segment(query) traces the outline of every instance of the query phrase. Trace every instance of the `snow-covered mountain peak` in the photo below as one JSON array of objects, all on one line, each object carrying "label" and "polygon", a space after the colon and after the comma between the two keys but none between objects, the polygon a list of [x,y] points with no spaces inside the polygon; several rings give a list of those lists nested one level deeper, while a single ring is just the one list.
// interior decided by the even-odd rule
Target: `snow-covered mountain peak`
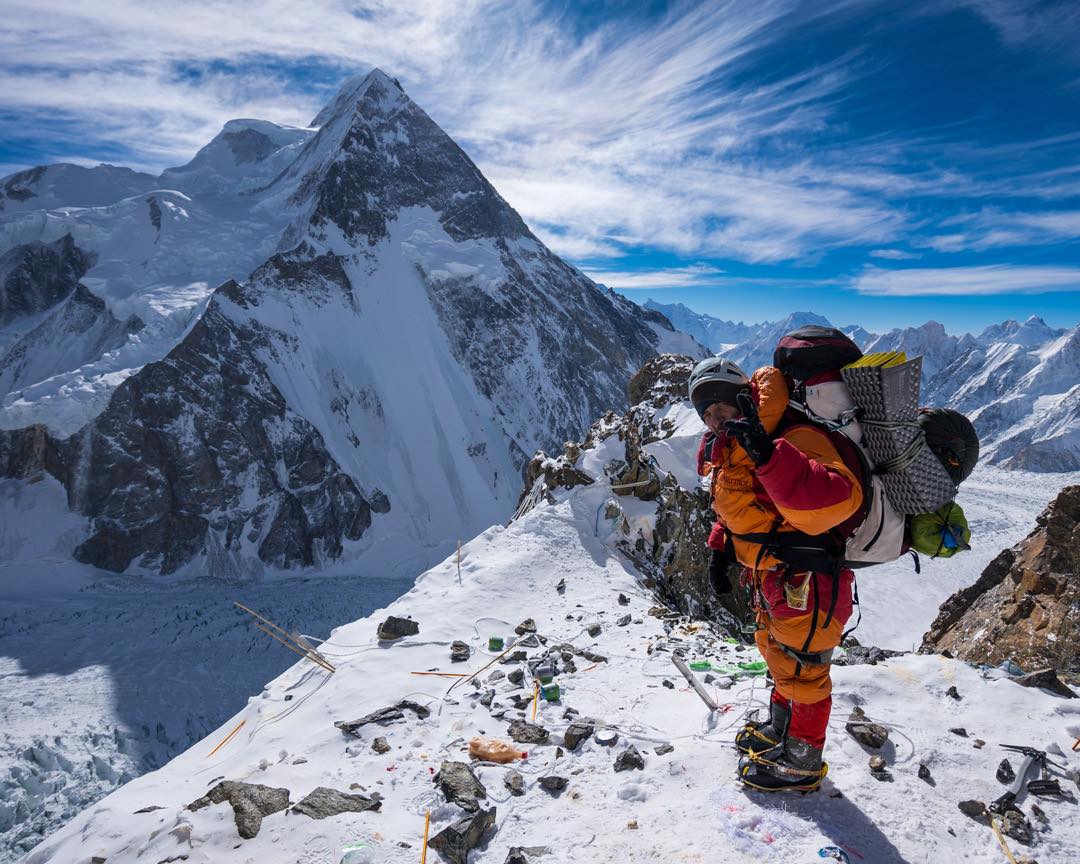
[{"label": "snow-covered mountain peak", "polygon": [[192,160],[183,166],[167,169],[161,176],[160,185],[165,188],[181,190],[189,194],[204,194],[219,196],[253,191],[267,185],[297,157],[303,144],[315,134],[313,130],[296,128],[256,119],[234,119],[226,122],[219,134],[196,153]]},{"label": "snow-covered mountain peak", "polygon": [[389,235],[389,224],[403,208],[425,207],[437,213],[441,229],[456,241],[481,238],[499,238],[505,241],[532,236],[518,214],[503,200],[459,146],[388,76],[376,69],[363,78],[346,84],[315,121],[323,121],[317,134],[306,145],[292,166],[274,184],[268,206],[280,204],[298,214],[278,247],[284,251],[306,240],[317,244],[334,246],[335,237],[351,248],[358,240],[370,247]]},{"label": "snow-covered mountain peak", "polygon": [[346,80],[335,95],[311,122],[311,126],[320,128],[330,123],[336,118],[344,114],[350,113],[368,96],[369,90],[378,98],[378,102],[369,102],[365,108],[377,104],[390,111],[399,100],[408,99],[399,83],[378,68],[374,68],[369,72],[356,75]]},{"label": "snow-covered mountain peak", "polygon": [[1013,319],[985,328],[976,339],[982,345],[987,346],[997,342],[1007,342],[1020,345],[1028,349],[1035,348],[1061,335],[1066,331],[1049,327],[1041,317],[1032,315],[1023,322],[1019,322]]},{"label": "snow-covered mountain peak", "polygon": [[63,207],[92,207],[111,204],[124,198],[145,193],[157,187],[157,179],[153,175],[107,164],[90,167],[66,163],[60,163],[24,170],[0,179],[0,218],[18,213]]}]

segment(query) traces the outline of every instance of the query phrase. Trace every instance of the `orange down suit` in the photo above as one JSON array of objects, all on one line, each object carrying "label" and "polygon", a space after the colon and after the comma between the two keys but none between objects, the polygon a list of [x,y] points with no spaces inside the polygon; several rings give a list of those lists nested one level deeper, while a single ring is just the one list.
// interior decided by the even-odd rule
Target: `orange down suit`
[{"label": "orange down suit", "polygon": [[[786,700],[807,705],[829,699],[832,688],[828,664],[804,664],[785,652],[781,645],[811,655],[837,647],[852,609],[850,569],[834,573],[796,573],[763,549],[762,544],[737,535],[798,531],[812,535],[822,534],[855,514],[862,504],[862,484],[847,466],[825,432],[810,425],[789,422],[784,418],[790,393],[782,373],[773,367],[762,367],[751,378],[751,390],[763,426],[770,435],[780,429],[771,458],[757,468],[737,440],[724,435],[714,438],[709,449],[706,435],[699,453],[699,472],[712,476],[712,502],[717,518],[708,546],[721,550],[729,538],[752,586],[758,626],[756,641],[774,679],[776,691]],[[827,614],[833,594],[833,579],[840,580],[832,615]]]}]

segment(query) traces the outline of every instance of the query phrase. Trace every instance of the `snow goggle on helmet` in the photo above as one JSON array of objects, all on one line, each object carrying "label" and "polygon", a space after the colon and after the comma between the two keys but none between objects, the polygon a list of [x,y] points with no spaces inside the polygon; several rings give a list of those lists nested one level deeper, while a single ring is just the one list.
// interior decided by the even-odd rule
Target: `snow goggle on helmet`
[{"label": "snow goggle on helmet", "polygon": [[712,357],[699,362],[694,368],[688,381],[688,396],[698,414],[702,417],[708,406],[716,402],[724,402],[735,405],[738,393],[747,391],[750,382],[748,377],[741,367],[729,359],[721,357]]}]

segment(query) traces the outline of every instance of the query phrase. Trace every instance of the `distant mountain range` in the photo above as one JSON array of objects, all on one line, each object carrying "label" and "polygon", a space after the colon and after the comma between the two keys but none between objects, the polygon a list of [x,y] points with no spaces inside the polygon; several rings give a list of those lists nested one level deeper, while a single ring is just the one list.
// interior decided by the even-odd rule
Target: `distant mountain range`
[{"label": "distant mountain range", "polygon": [[780,321],[755,324],[734,323],[692,311],[682,304],[660,304],[648,299],[643,305],[666,316],[674,325],[714,351],[733,358],[749,371],[770,362],[779,335],[807,324],[836,326],[854,339],[866,352],[901,351],[923,357],[922,402],[963,411],[973,420],[981,438],[983,458],[1006,467],[1046,472],[1080,471],[1080,325],[1070,328],[1052,328],[1035,315],[1022,322],[1010,320],[987,327],[978,334],[950,335],[941,324],[931,321],[919,327],[898,328],[878,335],[854,325],[835,325],[812,312],[795,312]]}]

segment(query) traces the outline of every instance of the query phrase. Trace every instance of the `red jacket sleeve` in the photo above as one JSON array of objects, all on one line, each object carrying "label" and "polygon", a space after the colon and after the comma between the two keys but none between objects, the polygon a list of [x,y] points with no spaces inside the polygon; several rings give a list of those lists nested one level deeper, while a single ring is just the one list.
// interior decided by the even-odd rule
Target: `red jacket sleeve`
[{"label": "red jacket sleeve", "polygon": [[862,486],[825,434],[815,428],[802,426],[791,429],[775,442],[775,448],[770,460],[756,470],[757,478],[784,519],[794,528],[812,535],[820,534],[841,523],[855,513],[862,504]]}]

